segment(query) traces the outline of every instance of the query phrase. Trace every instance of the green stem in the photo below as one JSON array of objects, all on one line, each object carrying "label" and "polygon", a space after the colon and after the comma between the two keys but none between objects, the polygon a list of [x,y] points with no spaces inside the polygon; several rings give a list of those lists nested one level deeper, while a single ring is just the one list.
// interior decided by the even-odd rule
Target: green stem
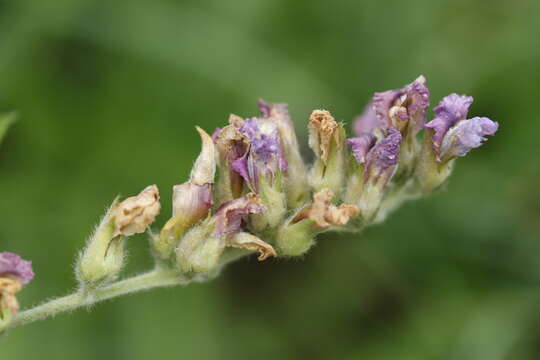
[{"label": "green stem", "polygon": [[131,278],[114,283],[91,292],[78,291],[70,295],[52,300],[36,307],[19,313],[10,324],[9,329],[13,328],[65,312],[92,305],[96,303],[116,297],[159,287],[164,287],[185,284],[190,282],[177,271],[160,268],[156,269]]}]

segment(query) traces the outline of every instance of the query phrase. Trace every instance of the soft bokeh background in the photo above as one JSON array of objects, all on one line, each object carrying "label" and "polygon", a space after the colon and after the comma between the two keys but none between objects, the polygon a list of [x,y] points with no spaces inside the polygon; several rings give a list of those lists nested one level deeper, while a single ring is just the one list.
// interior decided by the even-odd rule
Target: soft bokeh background
[{"label": "soft bokeh background", "polygon": [[[329,359],[457,359],[461,360],[538,359],[540,354],[540,166],[538,101],[540,96],[540,3],[535,0],[374,1],[316,0],[175,1],[171,0],[94,1],[90,0],[20,1],[0,0],[0,110],[19,109],[20,119],[0,148],[0,249],[18,252],[33,260],[38,277],[19,297],[25,307],[64,293],[75,286],[71,272],[72,261],[105,207],[118,193],[131,194],[154,182],[161,188],[165,209],[158,223],[166,221],[171,186],[185,180],[200,145],[193,127],[198,124],[209,131],[225,122],[230,112],[245,116],[257,113],[255,100],[260,96],[275,102],[288,102],[304,143],[306,117],[313,108],[325,107],[346,122],[359,113],[373,92],[398,87],[424,73],[432,92],[432,105],[449,92],[469,93],[476,98],[470,114],[488,116],[500,122],[500,132],[483,147],[459,162],[448,190],[399,209],[384,225],[371,228],[362,235],[323,236],[316,247],[304,260],[256,262],[253,258],[234,265],[217,281],[188,287],[151,291],[18,329],[0,340],[0,359]],[[130,240],[129,274],[150,267],[144,236]]]}]

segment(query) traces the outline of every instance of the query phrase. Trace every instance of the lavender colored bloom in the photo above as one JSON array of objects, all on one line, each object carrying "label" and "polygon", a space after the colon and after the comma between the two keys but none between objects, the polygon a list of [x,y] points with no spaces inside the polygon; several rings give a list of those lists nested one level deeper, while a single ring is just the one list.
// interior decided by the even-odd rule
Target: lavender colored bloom
[{"label": "lavender colored bloom", "polygon": [[259,214],[266,210],[266,208],[262,203],[258,196],[252,193],[251,193],[243,197],[233,200],[226,203],[221,206],[214,215],[213,218],[217,224],[213,235],[220,236],[234,234],[240,232],[243,226],[242,222],[244,217],[249,214]]},{"label": "lavender colored bloom", "polygon": [[[429,91],[425,84],[425,78],[421,75],[413,82],[400,89],[396,89],[383,92],[375,93],[372,102],[370,102],[362,114],[355,119],[353,127],[356,137],[348,140],[349,145],[357,162],[364,163],[368,153],[373,147],[378,139],[382,138],[382,134],[388,129],[396,129],[404,133],[412,126],[412,134],[416,134],[424,124],[426,116],[425,110],[429,104]],[[396,139],[396,135],[393,135],[393,139]]]},{"label": "lavender colored bloom", "polygon": [[288,204],[292,207],[296,207],[303,203],[307,197],[307,190],[306,167],[302,157],[294,126],[289,114],[287,104],[273,103],[268,103],[260,98],[258,103],[262,120],[270,122],[275,125],[278,131],[281,142],[281,149],[287,163],[286,180],[288,186],[285,189]]},{"label": "lavender colored bloom", "polygon": [[364,163],[366,154],[368,153],[375,144],[377,140],[375,133],[379,134],[382,130],[380,125],[381,123],[376,114],[373,102],[370,102],[364,110],[362,114],[356,117],[353,123],[353,130],[356,136],[353,138],[347,139],[347,143],[351,149],[354,157],[358,163]]},{"label": "lavender colored bloom", "polygon": [[423,126],[425,122],[425,110],[429,104],[429,90],[425,85],[425,78],[422,75],[413,82],[400,89],[396,89],[383,92],[375,93],[373,100],[373,105],[382,127],[394,127],[403,132],[409,125],[413,126],[413,133],[416,134]]},{"label": "lavender colored bloom", "polygon": [[[244,125],[240,128],[240,132],[247,136],[251,144],[251,151],[255,153],[259,159],[267,163],[273,160],[277,160],[280,170],[286,170],[287,166],[287,163],[283,157],[280,145],[280,141],[277,129],[270,125],[264,123],[260,120],[256,118],[250,118],[245,121]],[[268,130],[264,128],[268,126]]]},{"label": "lavender colored bloom", "polygon": [[276,126],[271,121],[264,119],[250,118],[245,120],[238,130],[242,134],[246,137],[249,143],[249,147],[244,156],[236,160],[232,164],[233,170],[237,172],[248,184],[252,190],[256,190],[258,186],[260,176],[268,176],[272,181],[279,170],[280,171],[286,170],[288,165],[282,152],[279,134]]},{"label": "lavender colored bloom", "polygon": [[267,127],[275,127],[275,134],[271,134],[277,141],[279,148],[275,149],[279,154],[281,163],[284,165],[284,171],[288,166],[288,160],[283,158],[291,157],[292,153],[299,154],[299,148],[293,123],[290,118],[287,104],[278,103],[274,104],[265,102],[263,99],[259,99],[258,103],[261,114],[261,118],[256,121],[259,125],[262,124]]},{"label": "lavender colored bloom", "polygon": [[435,119],[424,126],[432,131],[432,146],[436,156],[437,161],[444,162],[456,157],[465,155],[472,149],[480,146],[487,135],[492,135],[498,130],[498,124],[485,117],[477,117],[467,120],[467,116],[469,108],[473,101],[473,97],[455,94],[450,94],[444,98],[434,110],[436,115]]},{"label": "lavender colored bloom", "polygon": [[373,102],[370,102],[366,107],[362,113],[356,117],[353,123],[353,130],[356,136],[360,136],[365,133],[371,133],[375,128],[380,127],[380,122],[377,116]]},{"label": "lavender colored bloom", "polygon": [[486,140],[485,136],[494,134],[498,129],[498,123],[494,122],[488,118],[484,117],[475,117],[471,119],[461,121],[447,132],[443,140],[441,147],[441,157],[446,160],[456,157],[465,156],[469,151],[482,145],[483,141]]},{"label": "lavender colored bloom", "polygon": [[32,262],[24,260],[18,255],[14,253],[8,252],[2,252],[0,255],[0,277],[7,275],[15,276],[22,284],[26,284],[32,280],[34,276],[34,273],[32,269]]},{"label": "lavender colored bloom", "polygon": [[352,138],[347,140],[348,145],[351,147],[353,155],[358,163],[364,163],[366,155],[369,151],[375,144],[376,138],[373,134],[369,133],[365,133],[355,138]]},{"label": "lavender colored bloom", "polygon": [[368,153],[365,160],[366,164],[365,175],[364,173],[365,179],[373,178],[375,181],[383,175],[388,179],[398,162],[399,158],[400,146],[402,137],[399,131],[393,128],[388,128],[388,134],[373,147]]},{"label": "lavender colored bloom", "polygon": [[433,109],[436,115],[435,119],[426,124],[425,127],[434,131],[432,138],[434,151],[439,154],[443,139],[448,130],[458,122],[466,119],[469,107],[473,103],[473,98],[470,96],[460,95],[453,93],[442,99],[438,106]]}]

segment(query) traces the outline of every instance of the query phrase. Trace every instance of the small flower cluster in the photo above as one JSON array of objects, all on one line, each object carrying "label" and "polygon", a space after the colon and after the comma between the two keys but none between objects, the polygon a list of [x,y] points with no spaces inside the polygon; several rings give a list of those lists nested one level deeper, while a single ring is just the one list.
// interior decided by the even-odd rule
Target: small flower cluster
[{"label": "small flower cluster", "polygon": [[[481,145],[487,135],[494,135],[499,125],[485,117],[466,118],[473,97],[452,94],[446,97],[434,108],[435,118],[428,122],[429,91],[425,84],[425,78],[421,76],[403,88],[376,93],[364,111],[353,123],[354,137],[347,139],[344,124],[339,122],[326,110],[313,110],[308,121],[309,145],[315,156],[313,164],[307,165],[302,158],[297,137],[286,105],[259,101],[260,116],[247,118],[231,115],[227,126],[216,129],[211,136],[197,127],[202,140],[202,150],[194,165],[188,182],[174,186],[172,216],[158,234],[151,234],[152,249],[159,266],[175,269],[184,276],[209,275],[217,272],[232,257],[258,251],[260,260],[278,256],[303,256],[313,245],[317,235],[330,230],[358,231],[370,224],[381,221],[404,201],[437,190],[447,181],[456,158]],[[158,187],[152,184],[136,196],[114,202],[90,238],[77,263],[76,272],[82,290],[89,292],[114,280],[123,267],[125,238],[146,231],[160,212]],[[1,253],[0,258],[0,304],[3,313],[15,314],[18,308],[14,294],[33,277],[30,264],[11,253]]]},{"label": "small flower cluster", "polygon": [[[318,234],[330,230],[359,230],[372,223],[381,221],[404,200],[432,192],[447,180],[456,157],[463,156],[496,132],[498,124],[486,118],[466,119],[472,97],[450,94],[435,109],[436,117],[428,123],[429,91],[425,84],[425,78],[421,76],[413,82],[399,89],[376,93],[364,112],[353,122],[355,137],[347,139],[345,128],[326,110],[314,110],[308,120],[309,144],[316,158],[310,166],[303,161],[294,128],[286,104],[273,104],[259,100],[260,116],[245,118],[231,114],[227,126],[215,130],[211,137],[199,129],[203,142],[203,150],[194,167],[191,181],[175,187],[173,217],[154,241],[155,247],[163,260],[171,260],[184,272],[203,273],[215,269],[228,246],[261,252],[260,260],[272,256],[299,256],[309,250]],[[423,130],[423,141],[419,135]]]}]

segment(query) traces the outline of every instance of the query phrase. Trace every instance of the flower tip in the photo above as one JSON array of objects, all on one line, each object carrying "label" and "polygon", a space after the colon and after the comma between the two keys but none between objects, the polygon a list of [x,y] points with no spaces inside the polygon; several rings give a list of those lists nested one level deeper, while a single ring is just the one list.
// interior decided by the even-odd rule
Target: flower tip
[{"label": "flower tip", "polygon": [[191,180],[195,185],[213,184],[216,170],[216,147],[213,138],[197,125],[196,128],[201,138],[202,144],[201,152],[194,165],[191,175]]},{"label": "flower tip", "polygon": [[426,77],[422,75],[420,75],[416,78],[414,82],[420,83],[421,84],[425,84],[426,82]]},{"label": "flower tip", "polygon": [[235,114],[230,114],[228,120],[230,125],[234,126],[236,129],[240,129],[245,123],[245,119]]},{"label": "flower tip", "polygon": [[272,105],[261,98],[259,98],[257,102],[258,104],[259,109],[263,118],[264,116],[265,118],[270,117],[271,113]]},{"label": "flower tip", "polygon": [[339,140],[340,132],[338,131],[339,125],[329,111],[325,110],[314,110],[309,117],[310,134],[310,138],[309,140],[311,148],[318,154],[324,163],[327,162],[330,155],[332,143],[332,139],[336,138],[337,146],[341,145]]},{"label": "flower tip", "polygon": [[137,195],[130,197],[115,205],[111,213],[115,220],[114,222],[115,226],[113,236],[129,236],[146,231],[149,225],[154,222],[161,209],[159,191],[157,185],[149,185]]},{"label": "flower tip", "polygon": [[313,110],[311,114],[309,119],[312,124],[318,127],[334,127],[337,125],[332,125],[336,122],[334,118],[329,111],[321,109],[315,109],[317,110]]},{"label": "flower tip", "polygon": [[468,120],[461,121],[447,132],[443,140],[441,147],[441,158],[443,161],[458,157],[465,156],[468,152],[474,148],[480,147],[486,139],[486,136],[494,135],[498,128],[499,124],[485,117],[475,117]]},{"label": "flower tip", "polygon": [[19,255],[9,252],[2,252],[0,255],[0,277],[7,275],[15,276],[20,282],[24,285],[28,283],[33,279],[35,275],[32,268],[32,261],[22,259]]}]

